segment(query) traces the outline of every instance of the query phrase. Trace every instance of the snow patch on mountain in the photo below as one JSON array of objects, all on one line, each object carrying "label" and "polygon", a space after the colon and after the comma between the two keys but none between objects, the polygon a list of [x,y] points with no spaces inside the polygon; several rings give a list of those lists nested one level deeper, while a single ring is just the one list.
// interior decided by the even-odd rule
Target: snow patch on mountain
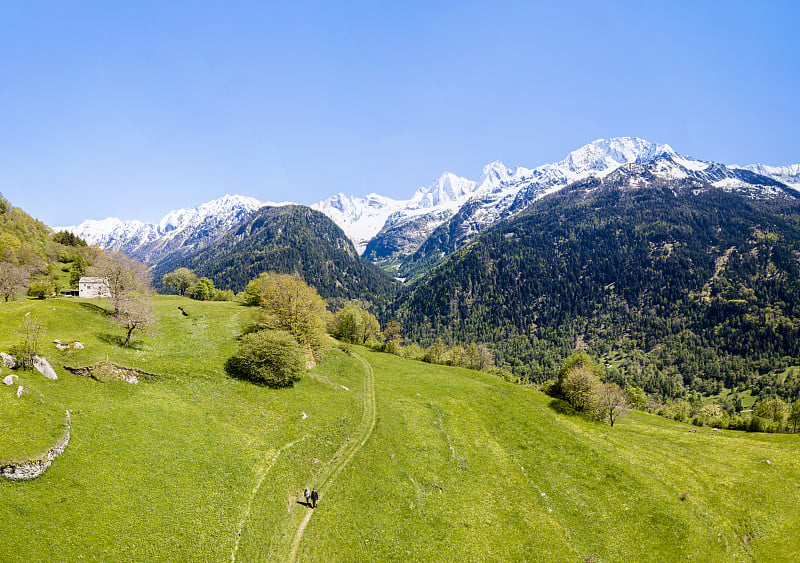
[{"label": "snow patch on mountain", "polygon": [[430,227],[425,230],[431,230],[449,218],[469,197],[475,189],[477,183],[451,173],[446,172],[428,186],[418,188],[409,200],[397,200],[371,193],[364,197],[348,196],[340,193],[310,206],[324,213],[340,226],[353,242],[361,255],[368,244],[385,226],[395,226],[407,221],[413,221],[418,224],[421,217],[431,215],[424,223]]},{"label": "snow patch on mountain", "polygon": [[753,164],[740,167],[736,166],[732,166],[732,168],[741,168],[765,176],[772,178],[796,189],[800,189],[800,164],[796,164],[785,166],[772,166],[760,164]]}]

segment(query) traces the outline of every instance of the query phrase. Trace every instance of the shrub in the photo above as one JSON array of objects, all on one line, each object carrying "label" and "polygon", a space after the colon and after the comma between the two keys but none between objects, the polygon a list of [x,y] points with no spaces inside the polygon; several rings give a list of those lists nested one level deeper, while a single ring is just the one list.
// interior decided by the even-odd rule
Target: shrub
[{"label": "shrub", "polygon": [[272,387],[288,387],[299,381],[305,368],[305,357],[299,344],[291,335],[283,331],[262,330],[243,336],[236,353],[226,362],[225,369],[227,373],[234,377],[268,385]]},{"label": "shrub", "polygon": [[599,418],[601,415],[599,407],[599,398],[598,394],[600,385],[600,381],[590,368],[586,366],[580,366],[572,369],[565,375],[561,381],[561,391],[564,397],[571,406],[578,411],[582,412],[591,418]]}]

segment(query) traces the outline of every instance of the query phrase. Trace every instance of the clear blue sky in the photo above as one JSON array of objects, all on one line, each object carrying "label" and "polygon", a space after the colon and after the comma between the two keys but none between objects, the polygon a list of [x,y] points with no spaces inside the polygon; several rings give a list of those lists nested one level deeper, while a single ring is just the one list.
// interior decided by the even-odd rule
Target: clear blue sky
[{"label": "clear blue sky", "polygon": [[191,206],[230,193],[310,204],[338,191],[359,196],[373,191],[402,199],[446,171],[476,179],[483,165],[494,160],[531,167],[560,159],[570,151],[598,137],[629,135],[669,144],[682,154],[729,163],[789,164],[800,161],[800,2],[639,2],[440,2],[435,0],[390,2],[143,1],[0,0],[0,190],[8,200],[51,226],[110,216],[155,221],[172,209]]}]

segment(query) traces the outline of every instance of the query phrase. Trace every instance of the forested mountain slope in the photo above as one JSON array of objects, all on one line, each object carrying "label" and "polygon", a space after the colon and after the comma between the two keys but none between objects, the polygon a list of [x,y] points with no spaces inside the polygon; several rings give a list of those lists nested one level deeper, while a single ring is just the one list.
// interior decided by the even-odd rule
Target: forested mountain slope
[{"label": "forested mountain slope", "polygon": [[669,180],[646,174],[637,164],[621,168],[604,179],[593,178],[573,185],[536,202],[518,218],[502,223],[444,261],[401,296],[395,310],[410,336],[424,343],[442,334],[451,341],[492,341],[501,363],[511,364],[516,372],[538,382],[551,376],[563,357],[585,345],[600,357],[613,358],[612,376],[642,385],[648,392],[676,396],[688,389],[710,392],[744,383],[796,397],[799,382],[776,379],[770,375],[800,360],[800,207],[794,191],[781,186],[782,197],[761,201],[724,191],[696,178]]},{"label": "forested mountain slope", "polygon": [[155,268],[155,277],[158,281],[166,273],[178,267],[188,267],[199,275],[211,278],[217,287],[237,291],[243,290],[248,282],[263,272],[298,273],[326,299],[343,300],[356,298],[382,305],[392,301],[398,284],[377,267],[361,260],[352,243],[338,226],[321,212],[302,206],[289,205],[280,207],[264,207],[255,212],[221,238],[207,247],[186,257],[174,256],[163,261]]}]

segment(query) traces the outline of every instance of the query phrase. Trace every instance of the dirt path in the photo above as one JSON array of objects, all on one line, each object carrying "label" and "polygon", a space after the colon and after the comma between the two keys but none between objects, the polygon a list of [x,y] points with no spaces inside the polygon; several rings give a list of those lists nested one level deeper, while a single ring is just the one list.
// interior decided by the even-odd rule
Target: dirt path
[{"label": "dirt path", "polygon": [[259,478],[250,495],[248,501],[246,508],[239,522],[237,529],[237,534],[234,546],[231,555],[231,563],[235,562],[243,530],[246,523],[249,518],[253,501],[265,478],[276,462],[282,451],[307,438],[308,435],[305,436],[286,444],[276,451],[271,452],[273,456],[261,471]]},{"label": "dirt path", "polygon": [[[315,486],[321,492],[330,486],[369,438],[374,428],[376,420],[376,412],[374,378],[374,373],[371,366],[367,360],[356,354],[352,355],[362,363],[365,372],[364,393],[364,410],[362,419],[353,438],[346,442],[342,446],[328,463],[325,469],[319,476]],[[294,563],[305,529],[314,513],[314,510],[306,510],[304,516],[299,525],[292,544],[288,559],[289,563]]]}]

